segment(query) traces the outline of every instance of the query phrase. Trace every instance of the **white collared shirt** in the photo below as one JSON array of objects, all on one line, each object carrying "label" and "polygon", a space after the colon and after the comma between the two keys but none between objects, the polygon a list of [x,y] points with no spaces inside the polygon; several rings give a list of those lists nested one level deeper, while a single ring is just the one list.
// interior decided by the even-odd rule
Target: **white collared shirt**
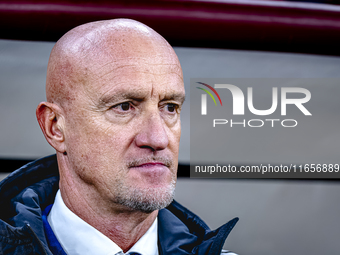
[{"label": "white collared shirt", "polygon": [[[50,225],[61,246],[68,255],[91,255],[95,254],[102,255],[114,255],[123,251],[120,247],[107,237],[75,214],[64,204],[59,189],[58,191],[53,206],[47,218]],[[158,237],[157,228],[157,217],[148,230],[134,245],[126,254],[130,252],[137,252],[143,255],[158,255],[157,235]]]}]

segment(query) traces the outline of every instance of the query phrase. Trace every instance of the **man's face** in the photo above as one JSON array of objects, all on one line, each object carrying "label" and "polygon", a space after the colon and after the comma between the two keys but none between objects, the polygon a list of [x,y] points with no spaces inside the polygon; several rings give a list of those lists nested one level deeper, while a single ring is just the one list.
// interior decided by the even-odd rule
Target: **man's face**
[{"label": "man's face", "polygon": [[[72,98],[65,116],[65,140],[70,166],[81,180],[95,189],[103,201],[146,212],[162,208],[171,202],[175,185],[178,160],[178,154],[181,129],[179,115],[185,94],[181,69],[177,58],[171,50],[156,49],[141,47],[138,53],[129,54],[121,58],[117,58],[113,61],[109,56],[104,56],[98,61],[94,61],[85,66],[74,81],[82,84],[78,90],[70,96]],[[164,54],[159,53],[164,50]]]}]

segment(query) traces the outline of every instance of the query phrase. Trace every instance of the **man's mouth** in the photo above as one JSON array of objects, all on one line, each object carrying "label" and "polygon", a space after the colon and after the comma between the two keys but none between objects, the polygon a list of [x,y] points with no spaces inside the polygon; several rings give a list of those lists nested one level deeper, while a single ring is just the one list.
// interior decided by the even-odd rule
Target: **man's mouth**
[{"label": "man's mouth", "polygon": [[166,166],[164,163],[160,162],[150,162],[142,164],[135,166],[136,167],[144,167],[155,166],[159,165],[162,166]]},{"label": "man's mouth", "polygon": [[146,157],[148,158],[143,158],[135,160],[132,160],[128,165],[131,172],[131,174],[136,174],[139,176],[143,176],[147,178],[152,182],[159,183],[163,183],[162,180],[166,179],[165,176],[166,176],[171,172],[173,172],[172,168],[173,162],[172,164],[172,160],[167,157],[158,157],[156,158],[152,157],[150,158]]},{"label": "man's mouth", "polygon": [[155,158],[154,157],[150,158],[145,158],[134,160],[128,163],[128,167],[130,168],[139,167],[137,168],[152,167],[158,167],[156,166],[162,167],[164,166],[169,168],[170,167],[172,166],[172,160],[166,157],[159,157]]}]

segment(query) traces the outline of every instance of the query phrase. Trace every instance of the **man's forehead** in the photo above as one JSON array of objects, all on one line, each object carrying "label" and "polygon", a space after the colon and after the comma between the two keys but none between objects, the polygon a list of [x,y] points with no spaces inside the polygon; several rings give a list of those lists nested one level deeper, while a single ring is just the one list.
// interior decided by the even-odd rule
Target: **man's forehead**
[{"label": "man's forehead", "polygon": [[180,65],[178,61],[170,60],[163,60],[159,61],[147,58],[132,58],[130,59],[123,59],[120,61],[113,61],[105,62],[100,64],[98,63],[91,65],[84,70],[88,73],[84,75],[88,75],[90,80],[94,80],[98,79],[103,81],[108,80],[108,82],[114,80],[118,80],[122,82],[128,82],[137,78],[142,79],[143,77],[158,76],[177,76],[182,80],[182,70]]},{"label": "man's forehead", "polygon": [[107,56],[99,62],[87,63],[80,75],[83,75],[83,87],[93,100],[101,103],[110,102],[116,102],[127,98],[142,100],[148,98],[152,92],[159,95],[154,95],[162,100],[165,98],[180,98],[174,95],[180,93],[184,97],[184,90],[182,70],[176,55],[173,52],[172,55],[158,53],[147,56],[132,56],[125,58],[111,58]]},{"label": "man's forehead", "polygon": [[177,98],[185,95],[182,75],[180,67],[173,65],[160,65],[159,68],[143,70],[141,67],[131,68],[131,66],[125,66],[117,71],[108,73],[98,79],[97,82],[92,82],[89,85],[89,90],[97,94],[103,102],[111,101],[113,99],[117,100],[120,99],[132,98],[141,100],[148,97],[153,94],[157,96],[169,98]]}]

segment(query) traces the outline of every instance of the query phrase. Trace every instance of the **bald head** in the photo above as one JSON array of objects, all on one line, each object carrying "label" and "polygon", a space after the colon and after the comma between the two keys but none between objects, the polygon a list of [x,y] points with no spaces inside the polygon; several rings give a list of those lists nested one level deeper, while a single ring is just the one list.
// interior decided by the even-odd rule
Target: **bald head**
[{"label": "bald head", "polygon": [[137,21],[125,19],[116,19],[112,20],[100,21],[89,23],[76,27],[65,34],[55,45],[51,53],[48,65],[46,85],[46,89],[47,101],[53,103],[66,106],[74,100],[81,87],[86,85],[89,79],[99,79],[114,68],[118,69],[123,66],[133,65],[137,62],[153,65],[154,64],[164,65],[173,64],[180,67],[177,57],[172,48],[162,36],[147,26]]}]

